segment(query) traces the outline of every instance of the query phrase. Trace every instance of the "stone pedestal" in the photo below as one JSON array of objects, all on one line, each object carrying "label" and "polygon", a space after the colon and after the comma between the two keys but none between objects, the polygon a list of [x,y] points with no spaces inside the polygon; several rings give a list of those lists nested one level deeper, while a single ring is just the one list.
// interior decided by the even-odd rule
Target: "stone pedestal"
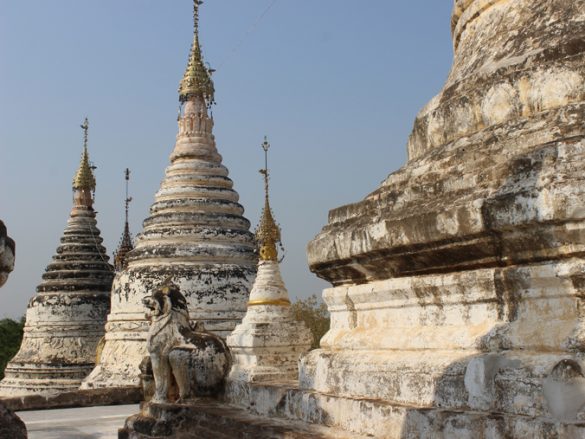
[{"label": "stone pedestal", "polygon": [[[585,399],[583,314],[585,231],[585,124],[585,2],[556,0],[456,0],[452,23],[456,59],[444,89],[418,114],[408,146],[409,162],[361,202],[331,210],[328,224],[308,246],[310,269],[334,285],[323,293],[331,314],[331,328],[318,349],[302,359],[299,384],[304,391],[321,396],[316,404],[351,411],[351,430],[386,438],[544,437],[582,437]],[[375,401],[376,408],[363,406],[364,399]]]},{"label": "stone pedestal", "polygon": [[295,320],[292,314],[287,291],[281,277],[278,261],[260,261],[256,280],[252,289],[247,313],[240,325],[228,336],[227,340],[234,362],[228,379],[232,381],[254,382],[280,380],[296,380],[298,376],[298,359],[309,350],[312,338],[310,331],[303,323]]},{"label": "stone pedestal", "polygon": [[37,288],[37,295],[30,300],[27,309],[23,340],[19,351],[6,367],[4,379],[0,383],[0,396],[4,397],[35,393],[42,394],[59,393],[77,389],[83,380],[94,367],[98,342],[104,336],[104,327],[109,307],[113,268],[108,264],[106,250],[101,244],[100,232],[96,225],[95,213],[91,207],[76,205],[73,209],[56,254],[43,275],[43,281]]},{"label": "stone pedestal", "polygon": [[226,439],[243,438],[266,439],[365,439],[364,436],[354,435],[342,430],[307,424],[297,421],[284,421],[280,419],[270,419],[252,414],[236,407],[207,398],[200,398],[188,404],[141,404],[141,413],[130,417],[126,421],[124,427],[119,430],[119,439],[164,439],[168,438],[189,439]]}]

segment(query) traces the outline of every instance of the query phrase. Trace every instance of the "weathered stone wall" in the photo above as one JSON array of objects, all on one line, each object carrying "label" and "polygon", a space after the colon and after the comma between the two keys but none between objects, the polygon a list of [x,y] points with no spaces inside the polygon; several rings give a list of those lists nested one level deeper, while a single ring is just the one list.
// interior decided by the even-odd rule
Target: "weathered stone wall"
[{"label": "weathered stone wall", "polygon": [[[331,210],[328,224],[307,248],[312,271],[335,286],[323,293],[332,316],[331,328],[318,349],[302,359],[300,387],[316,397],[312,411],[303,403],[306,413],[329,412],[326,422],[381,437],[395,438],[534,437],[583,437],[585,405],[583,306],[585,234],[585,124],[585,0],[456,0],[452,23],[456,59],[444,89],[418,114],[408,145],[409,162],[361,202]],[[344,424],[343,410],[353,422]]]},{"label": "weathered stone wall", "polygon": [[332,210],[326,227],[309,246],[309,262],[314,272],[335,284],[352,283],[425,272],[452,270],[455,265],[461,268],[535,261],[582,253],[583,233],[580,224],[585,211],[578,201],[583,195],[580,173],[583,156],[583,124],[585,88],[583,1],[556,0],[543,2],[505,1],[471,1],[457,22],[460,27],[465,16],[469,21],[465,30],[459,29],[454,65],[444,90],[418,114],[409,144],[409,162],[362,202]]}]

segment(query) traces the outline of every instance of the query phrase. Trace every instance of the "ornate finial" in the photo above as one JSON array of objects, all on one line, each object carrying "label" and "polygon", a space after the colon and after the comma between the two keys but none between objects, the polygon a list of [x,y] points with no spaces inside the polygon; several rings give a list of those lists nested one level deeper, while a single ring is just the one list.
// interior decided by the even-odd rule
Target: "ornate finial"
[{"label": "ornate finial", "polygon": [[94,191],[96,186],[96,181],[89,161],[88,146],[88,135],[89,123],[86,117],[81,127],[84,132],[84,146],[82,155],[80,165],[73,179],[73,189],[78,190],[85,189],[90,191]]},{"label": "ornate finial", "polygon": [[127,254],[134,248],[129,228],[129,224],[128,220],[129,216],[129,205],[133,198],[128,196],[128,190],[130,175],[130,170],[126,167],[125,172],[126,189],[125,208],[125,222],[124,229],[118,248],[114,254],[114,265],[116,270],[120,271],[126,269],[128,264],[127,258]]},{"label": "ornate finial", "polygon": [[276,244],[281,242],[281,236],[280,229],[275,222],[272,213],[269,202],[269,181],[268,158],[268,152],[270,145],[266,136],[262,145],[265,155],[265,167],[259,171],[264,176],[265,196],[265,203],[262,214],[261,219],[256,231],[256,236],[259,247],[259,254],[260,260],[271,261],[278,261],[278,256]]},{"label": "ornate finial", "polygon": [[197,96],[203,98],[208,106],[214,105],[214,86],[211,77],[213,70],[204,64],[199,41],[199,7],[203,2],[200,0],[194,0],[194,37],[187,67],[179,88],[179,98],[180,102],[186,102],[189,98]]},{"label": "ornate finial", "polygon": [[126,191],[125,206],[125,223],[128,224],[128,219],[129,205],[133,198],[128,196],[128,191],[130,175],[130,171],[127,167],[125,170],[125,180],[126,182],[125,187]]},{"label": "ornate finial", "polygon": [[88,136],[89,122],[87,117],[86,117],[82,125],[80,125],[84,132],[84,148],[87,148],[88,142]]}]

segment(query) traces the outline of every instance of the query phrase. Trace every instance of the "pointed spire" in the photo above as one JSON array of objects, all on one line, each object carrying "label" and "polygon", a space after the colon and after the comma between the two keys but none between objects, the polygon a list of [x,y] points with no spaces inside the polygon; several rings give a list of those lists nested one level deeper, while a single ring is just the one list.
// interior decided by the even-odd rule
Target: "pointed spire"
[{"label": "pointed spire", "polygon": [[96,187],[96,181],[89,161],[88,146],[88,135],[89,123],[86,117],[81,127],[84,131],[84,146],[79,167],[73,179],[73,190],[83,190],[94,191]]},{"label": "pointed spire", "polygon": [[199,40],[199,7],[203,2],[200,0],[194,0],[194,37],[187,67],[179,88],[179,98],[180,102],[186,102],[192,97],[199,97],[203,98],[209,107],[214,103],[214,86],[211,77],[213,70],[207,67],[204,63]]},{"label": "pointed spire", "polygon": [[260,221],[256,231],[256,237],[259,248],[259,256],[260,260],[271,261],[278,261],[278,254],[276,245],[281,242],[281,236],[280,229],[275,221],[270,207],[269,198],[269,172],[267,163],[268,153],[270,146],[266,136],[262,145],[265,155],[265,168],[259,171],[264,176],[265,194],[265,203]]},{"label": "pointed spire", "polygon": [[126,167],[125,173],[126,187],[125,210],[125,222],[124,229],[118,248],[114,254],[114,265],[116,270],[119,271],[124,270],[127,266],[127,254],[134,248],[132,239],[129,228],[129,223],[128,219],[129,215],[129,205],[133,198],[128,196],[128,190],[130,174],[130,170]]}]

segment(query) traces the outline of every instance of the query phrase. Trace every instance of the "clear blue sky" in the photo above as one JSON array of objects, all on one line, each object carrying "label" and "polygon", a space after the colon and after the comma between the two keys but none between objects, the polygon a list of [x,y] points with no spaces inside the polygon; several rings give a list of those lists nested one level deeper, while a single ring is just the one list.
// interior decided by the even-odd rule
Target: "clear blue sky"
[{"label": "clear blue sky", "polygon": [[[274,0],[207,0],[201,10],[201,33],[205,58],[217,71],[214,77],[216,87],[215,130],[218,146],[249,219],[256,225],[262,205],[262,182],[258,171],[263,165],[261,143],[266,133],[271,141],[272,207],[282,229],[287,253],[282,270],[292,298],[318,293],[327,285],[308,271],[305,245],[326,224],[328,209],[360,200],[406,161],[406,143],[417,111],[439,91],[447,75],[452,57],[449,23],[452,4],[450,0],[277,0],[256,27],[257,19]],[[90,157],[96,166],[98,223],[110,254],[116,248],[123,226],[123,169],[131,168],[131,231],[138,233],[163,175],[176,136],[177,88],[185,67],[192,34],[192,0],[0,0],[0,215],[17,244],[16,269],[0,293],[0,316],[22,316],[61,237],[71,206],[71,180],[79,162],[82,143],[80,124],[86,115],[90,120]]]}]

